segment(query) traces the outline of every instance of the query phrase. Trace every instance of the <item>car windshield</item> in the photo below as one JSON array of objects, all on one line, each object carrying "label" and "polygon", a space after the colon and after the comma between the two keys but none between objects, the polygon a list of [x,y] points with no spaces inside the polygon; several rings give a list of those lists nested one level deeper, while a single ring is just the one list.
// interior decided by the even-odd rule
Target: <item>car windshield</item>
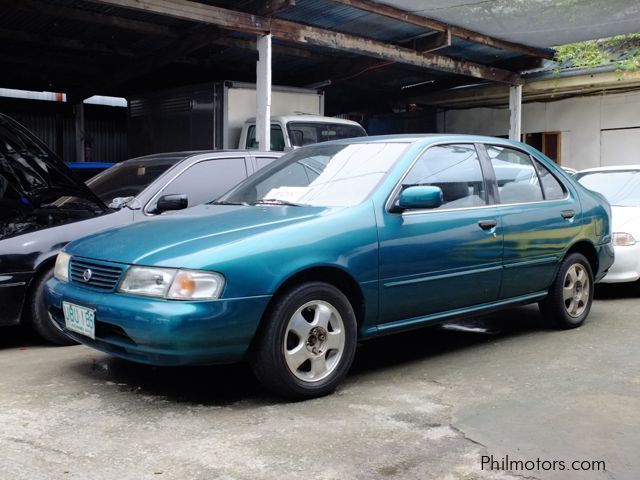
[{"label": "car windshield", "polygon": [[117,164],[88,181],[87,184],[103,202],[110,203],[115,198],[122,197],[135,197],[162,174],[184,157],[169,157],[161,159],[137,159],[124,162]]},{"label": "car windshield", "polygon": [[298,147],[333,140],[366,136],[366,132],[361,126],[335,123],[305,122],[287,122],[287,129],[292,146]]},{"label": "car windshield", "polygon": [[249,178],[214,203],[262,204],[273,205],[349,206],[363,202],[406,149],[408,143],[356,143],[345,144],[314,145],[291,152]]},{"label": "car windshield", "polygon": [[615,206],[640,207],[640,170],[621,170],[619,171],[603,171],[580,174],[577,177],[579,182],[587,188],[602,194],[610,204]]}]

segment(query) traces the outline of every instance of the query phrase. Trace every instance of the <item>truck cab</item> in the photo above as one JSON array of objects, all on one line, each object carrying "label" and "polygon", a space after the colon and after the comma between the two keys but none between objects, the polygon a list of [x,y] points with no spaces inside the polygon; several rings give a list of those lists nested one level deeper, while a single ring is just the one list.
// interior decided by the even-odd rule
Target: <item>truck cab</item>
[{"label": "truck cab", "polygon": [[[295,115],[272,116],[271,121],[270,150],[275,151],[289,150],[306,145],[333,140],[356,137],[367,136],[366,132],[360,124],[351,120],[314,115],[299,114]],[[256,137],[256,121],[254,117],[245,122],[242,129],[238,149],[258,149],[258,143]]]}]

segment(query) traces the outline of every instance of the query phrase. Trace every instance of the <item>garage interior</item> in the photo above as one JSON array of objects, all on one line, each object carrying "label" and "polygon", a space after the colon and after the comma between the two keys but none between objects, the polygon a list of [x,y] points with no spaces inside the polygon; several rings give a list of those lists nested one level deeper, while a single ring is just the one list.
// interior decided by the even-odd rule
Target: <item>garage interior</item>
[{"label": "garage interior", "polygon": [[[545,1],[543,7],[499,1],[489,8],[479,4],[460,5],[448,0],[431,7],[409,0],[381,3],[365,0],[168,1],[162,0],[0,0],[0,36],[5,47],[0,55],[4,67],[0,72],[0,88],[60,93],[56,104],[1,97],[0,108],[24,123],[68,161],[94,160],[112,162],[128,158],[126,109],[83,105],[82,101],[94,95],[125,97],[169,88],[222,80],[264,83],[265,78],[256,77],[257,39],[269,36],[269,85],[318,88],[326,93],[325,114],[355,119],[375,134],[437,131],[438,97],[454,95],[471,87],[510,86],[509,137],[520,139],[521,73],[549,64],[555,56],[551,45],[632,32],[640,19],[636,8],[621,0],[605,6],[594,0],[573,5]],[[528,28],[526,17],[537,15],[537,29]],[[609,21],[595,21],[604,15]]]}]

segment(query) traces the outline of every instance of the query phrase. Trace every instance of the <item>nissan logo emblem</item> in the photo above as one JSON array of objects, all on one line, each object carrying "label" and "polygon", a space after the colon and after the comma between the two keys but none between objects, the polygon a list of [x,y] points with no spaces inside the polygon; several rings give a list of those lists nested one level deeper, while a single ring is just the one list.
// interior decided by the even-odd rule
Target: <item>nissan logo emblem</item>
[{"label": "nissan logo emblem", "polygon": [[89,282],[92,277],[92,272],[90,269],[86,269],[83,273],[83,279],[85,282]]}]

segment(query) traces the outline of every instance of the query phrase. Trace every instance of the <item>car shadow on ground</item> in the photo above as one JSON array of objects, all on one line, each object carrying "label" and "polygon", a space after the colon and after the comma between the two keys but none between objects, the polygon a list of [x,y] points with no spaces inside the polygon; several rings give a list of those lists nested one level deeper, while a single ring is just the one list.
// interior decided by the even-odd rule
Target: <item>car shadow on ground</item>
[{"label": "car shadow on ground", "polygon": [[[97,352],[90,362],[83,361],[72,364],[73,371],[87,377],[93,382],[102,381],[122,391],[162,397],[175,402],[212,406],[235,404],[248,406],[279,404],[284,400],[271,395],[261,387],[246,364],[188,367],[156,367],[129,362],[118,358],[103,355]],[[359,346],[349,377],[354,377],[417,361],[424,361],[430,358],[501,338],[517,336],[533,331],[547,329],[535,306],[528,306],[439,326],[434,326],[374,339]]]},{"label": "car shadow on ground", "polygon": [[634,282],[614,284],[597,284],[595,290],[595,294],[594,301],[603,300],[613,300],[629,298],[629,299],[640,298],[640,281],[638,282]]},{"label": "car shadow on ground", "polygon": [[[104,381],[121,391],[163,397],[176,402],[209,405],[225,405],[248,402],[252,405],[282,403],[281,399],[273,397],[261,387],[246,364],[187,367],[157,367],[134,363],[95,352],[95,357],[71,364],[72,370],[93,381]],[[359,346],[349,377],[358,377],[362,374],[373,373],[396,366],[426,360],[484,343],[550,329],[534,304],[505,310],[486,315],[373,339]],[[27,330],[16,327],[8,327],[5,331],[0,344],[0,348],[27,348],[46,345]],[[637,285],[597,285],[595,295],[597,301],[639,297]]]},{"label": "car shadow on ground", "polygon": [[41,347],[52,346],[40,338],[30,330],[23,326],[19,325],[15,326],[1,327],[0,344],[0,350],[11,349],[26,349],[32,347]]}]

